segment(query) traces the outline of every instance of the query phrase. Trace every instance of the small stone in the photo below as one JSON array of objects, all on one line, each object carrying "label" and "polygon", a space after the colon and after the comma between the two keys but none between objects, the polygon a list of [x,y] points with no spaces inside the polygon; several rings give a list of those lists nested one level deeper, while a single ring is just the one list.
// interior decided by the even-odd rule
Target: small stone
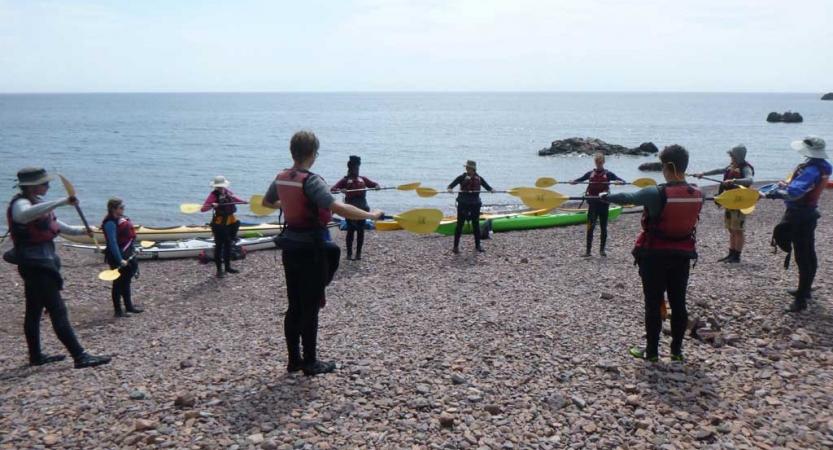
[{"label": "small stone", "polygon": [[644,430],[646,430],[650,428],[652,424],[650,420],[638,420],[636,423],[636,428]]},{"label": "small stone", "polygon": [[424,395],[429,393],[431,391],[430,390],[427,385],[419,384],[421,385],[417,385],[416,390],[419,393]]},{"label": "small stone", "polygon": [[499,415],[501,412],[501,407],[498,405],[491,404],[485,406],[484,409],[486,411],[492,415]]},{"label": "small stone", "polygon": [[614,296],[613,294],[606,292],[604,292],[600,294],[600,298],[604,300],[610,300],[614,298]]},{"label": "small stone", "polygon": [[575,396],[571,396],[571,401],[572,399],[573,404],[581,410],[582,410],[586,407],[586,403],[584,399],[577,395],[573,395]]},{"label": "small stone", "polygon": [[582,429],[585,433],[589,435],[595,433],[597,428],[596,424],[592,422],[589,422],[582,427]]},{"label": "small stone", "polygon": [[439,423],[441,428],[446,428],[450,429],[454,427],[454,418],[453,416],[445,412],[440,415],[439,419]]},{"label": "small stone", "polygon": [[138,390],[134,390],[129,394],[130,399],[135,400],[141,400],[146,398],[146,394],[143,392]]},{"label": "small stone", "polygon": [[58,436],[53,435],[51,434],[47,434],[47,435],[43,437],[43,441],[44,445],[49,446],[56,444],[59,440]]},{"label": "small stone", "polygon": [[627,384],[623,386],[623,391],[626,393],[632,394],[638,392],[638,386],[633,384]]},{"label": "small stone", "polygon": [[709,440],[713,438],[715,433],[714,434],[714,430],[707,428],[703,428],[696,432],[694,436],[696,440],[701,441]]},{"label": "small stone", "polygon": [[628,395],[626,399],[626,404],[633,406],[639,406],[640,404],[640,396],[638,395]]},{"label": "small stone", "polygon": [[132,446],[136,444],[144,438],[144,435],[140,434],[133,434],[125,438],[123,442],[125,445]]},{"label": "small stone", "polygon": [[176,397],[175,402],[174,401],[175,406],[186,407],[193,407],[196,403],[196,399],[194,395],[190,393],[186,393]]},{"label": "small stone", "polygon": [[260,447],[264,450],[276,450],[278,449],[278,445],[273,440],[270,440],[263,442]]},{"label": "small stone", "polygon": [[246,440],[250,445],[258,445],[264,442],[264,437],[262,433],[259,433],[248,436]]},{"label": "small stone", "polygon": [[456,373],[452,375],[452,381],[453,383],[458,385],[467,383],[466,379],[460,375]]},{"label": "small stone", "polygon": [[156,423],[149,420],[143,419],[137,419],[134,426],[136,431],[142,431],[156,428]]},{"label": "small stone", "polygon": [[525,257],[522,257],[520,261],[521,263],[526,264],[529,262],[529,259]]},{"label": "small stone", "polygon": [[189,358],[180,362],[180,368],[183,369],[194,367],[196,363],[193,359]]}]

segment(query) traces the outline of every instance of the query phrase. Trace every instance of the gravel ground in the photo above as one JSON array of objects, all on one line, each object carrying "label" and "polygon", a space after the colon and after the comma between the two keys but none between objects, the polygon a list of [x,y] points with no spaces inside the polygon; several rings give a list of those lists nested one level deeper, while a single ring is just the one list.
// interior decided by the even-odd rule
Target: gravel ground
[{"label": "gravel ground", "polygon": [[[762,201],[749,219],[742,265],[716,263],[729,249],[720,211],[712,204],[705,206],[698,231],[700,259],[691,276],[688,301],[693,331],[684,344],[689,361],[675,364],[668,359],[669,336],[663,335],[662,361],[654,365],[631,359],[626,349],[644,343],[641,285],[629,251],[639,230],[639,214],[624,215],[610,225],[609,257],[583,259],[584,230],[581,226],[499,234],[485,244],[487,253],[475,254],[471,238],[464,238],[461,255],[451,255],[451,237],[411,235],[405,232],[368,233],[363,262],[345,261],[328,292],[328,305],[321,313],[320,358],[339,362],[338,372],[313,378],[286,374],[282,324],[286,293],[279,258],[274,251],[255,252],[237,265],[244,273],[215,280],[212,266],[189,260],[144,262],[133,295],[146,312],[128,319],[113,319],[108,285],[95,277],[105,266],[97,259],[62,250],[70,319],[88,350],[115,355],[111,365],[76,371],[69,361],[28,369],[22,329],[22,285],[12,266],[0,264],[0,301],[5,312],[0,319],[0,448],[218,448],[241,449],[425,448],[498,449],[533,448],[679,448],[800,449],[833,447],[833,336],[828,283],[833,266],[830,254],[823,252],[810,311],[787,316],[779,309],[791,301],[784,289],[796,286],[796,269],[783,270],[783,252],[773,256],[768,239],[783,210],[782,202]],[[47,322],[42,325],[45,352],[63,352]],[[833,232],[833,223],[823,218],[816,236],[823,251]],[[823,197],[822,211],[833,211],[833,195]]]}]

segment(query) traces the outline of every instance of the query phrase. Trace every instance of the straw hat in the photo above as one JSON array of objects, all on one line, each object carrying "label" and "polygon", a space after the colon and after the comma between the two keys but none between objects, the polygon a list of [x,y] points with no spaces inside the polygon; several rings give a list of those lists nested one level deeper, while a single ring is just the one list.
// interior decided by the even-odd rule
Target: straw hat
[{"label": "straw hat", "polygon": [[220,175],[216,176],[215,176],[211,184],[211,187],[217,188],[218,187],[226,188],[230,185],[230,181],[225,178],[224,176]]},{"label": "straw hat", "polygon": [[825,142],[822,138],[815,136],[808,136],[804,139],[799,141],[795,141],[791,143],[791,147],[803,155],[812,158],[829,159],[829,155],[825,152]]},{"label": "straw hat", "polygon": [[39,185],[56,179],[56,177],[47,173],[45,169],[41,167],[26,167],[17,172],[18,181],[17,186],[30,186]]}]

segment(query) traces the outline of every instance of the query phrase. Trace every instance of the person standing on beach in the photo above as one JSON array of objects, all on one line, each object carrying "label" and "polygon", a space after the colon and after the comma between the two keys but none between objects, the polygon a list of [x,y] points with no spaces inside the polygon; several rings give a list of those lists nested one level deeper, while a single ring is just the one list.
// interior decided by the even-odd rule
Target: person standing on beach
[{"label": "person standing on beach", "polygon": [[[364,211],[370,211],[366,198],[366,189],[381,189],[381,185],[359,174],[361,162],[361,157],[352,155],[349,158],[347,165],[348,170],[347,175],[330,188],[331,193],[342,192],[345,196],[345,203],[356,207]],[[353,260],[353,251],[352,247],[355,234],[356,240],[356,247],[355,260],[361,260],[365,231],[365,220],[352,220],[346,219],[347,233],[346,239],[347,255],[348,260]]]},{"label": "person standing on beach", "polygon": [[[111,293],[115,316],[122,318],[130,317],[130,313],[139,314],[145,310],[133,305],[132,300],[131,285],[132,279],[138,272],[138,261],[134,258],[135,252],[135,229],[128,217],[124,215],[125,206],[122,200],[116,197],[109,199],[107,206],[108,213],[103,220],[101,227],[106,239],[105,259],[112,270],[118,268],[120,274],[118,278],[113,281]],[[124,302],[124,309],[122,309],[122,298]]]},{"label": "person standing on beach", "polygon": [[224,277],[223,267],[226,273],[235,274],[240,271],[231,267],[231,247],[236,238],[240,225],[239,221],[234,214],[237,210],[236,205],[249,203],[244,200],[236,197],[233,192],[227,189],[230,183],[224,176],[220,175],[215,177],[211,184],[214,189],[209,195],[201,209],[201,213],[213,209],[213,216],[211,222],[211,227],[215,243],[214,260],[217,270],[216,275],[219,279]]},{"label": "person standing on beach", "polygon": [[[698,172],[693,175],[699,179],[708,175],[723,174],[723,181],[719,188],[718,194],[728,190],[737,189],[742,186],[748,188],[753,184],[754,168],[746,159],[747,150],[744,144],[737,144],[727,152],[730,156],[730,163],[727,167],[704,172]],[[732,263],[739,263],[744,244],[744,226],[747,215],[739,210],[732,210],[726,209],[724,224],[729,233],[729,254],[717,261]]]},{"label": "person standing on beach", "polygon": [[457,198],[457,222],[455,230],[453,252],[455,254],[459,254],[459,245],[463,229],[466,221],[470,221],[475,242],[475,250],[482,253],[484,250],[481,244],[481,237],[479,220],[482,203],[480,196],[481,186],[492,193],[495,190],[477,173],[476,166],[476,162],[472,160],[467,160],[464,166],[466,171],[449,184],[447,188],[448,192],[453,192],[454,187],[460,186],[459,192]]},{"label": "person standing on beach", "polygon": [[[600,226],[600,256],[606,257],[607,226],[609,211],[609,203],[603,202],[596,199],[587,199],[588,207],[586,228],[586,252],[581,255],[584,257],[590,257],[591,253],[594,230],[598,220]],[[626,182],[613,173],[604,168],[605,156],[601,153],[594,154],[594,160],[596,167],[579,178],[568,181],[572,185],[587,181],[588,185],[585,194],[587,196],[597,196],[603,193],[609,192],[610,183],[612,182],[617,185],[622,185]]]},{"label": "person standing on beach", "polygon": [[[324,306],[326,288],[338,267],[340,248],[331,241],[327,226],[334,213],[351,220],[377,220],[383,215],[380,210],[364,211],[354,206],[335,200],[322,177],[309,171],[318,158],[320,142],[313,132],[304,130],[294,134],[290,142],[290,150],[294,163],[292,168],[281,171],[270,185],[262,202],[262,206],[274,209],[282,209],[286,228],[277,242],[278,247],[283,249],[282,256],[288,300],[288,307],[284,320],[284,330],[288,353],[287,372],[301,371],[308,376],[332,372],[336,367],[335,363],[318,360],[317,349],[318,317],[320,308]],[[300,347],[303,340],[303,358]]]},{"label": "person standing on beach", "polygon": [[633,251],[642,281],[645,306],[645,324],[647,345],[645,349],[632,348],[629,352],[634,357],[654,362],[659,361],[659,343],[662,324],[661,307],[666,291],[672,311],[671,328],[672,332],[671,359],[682,362],[685,358],[682,350],[683,340],[688,320],[686,296],[691,260],[697,259],[695,231],[704,199],[703,193],[697,186],[688,184],[684,178],[689,158],[687,150],[680,145],[671,145],[663,149],[659,154],[666,183],[658,186],[648,186],[634,193],[601,194],[600,200],[618,204],[644,205],[642,220],[642,232],[637,239]]},{"label": "person standing on beach", "polygon": [[815,244],[815,231],[820,214],[818,210],[818,201],[827,184],[833,169],[828,161],[829,157],[825,150],[825,141],[818,136],[808,136],[803,140],[792,142],[791,147],[808,158],[796,168],[789,183],[779,182],[778,188],[765,193],[766,198],[785,200],[786,210],[779,225],[787,228],[799,274],[798,288],[787,290],[795,299],[792,304],[785,308],[785,312],[799,312],[806,309],[812,286],[818,266]]},{"label": "person standing on beach", "polygon": [[29,366],[37,366],[64,360],[66,355],[47,355],[41,352],[40,333],[40,322],[44,308],[48,312],[56,335],[74,359],[75,368],[91,367],[109,363],[111,356],[97,356],[86,352],[79,342],[69,321],[67,308],[60,292],[63,288],[60,259],[56,254],[54,239],[61,233],[72,235],[86,234],[92,236],[91,232],[82,227],[72,227],[56,219],[53,210],[61,206],[78,206],[78,199],[73,196],[50,202],[43,201],[41,197],[49,190],[49,182],[55,178],[40,167],[27,167],[20,170],[17,175],[20,192],[11,199],[7,211],[7,220],[14,248],[3,257],[18,266],[18,271],[24,282],[25,307],[24,330],[29,352]]}]

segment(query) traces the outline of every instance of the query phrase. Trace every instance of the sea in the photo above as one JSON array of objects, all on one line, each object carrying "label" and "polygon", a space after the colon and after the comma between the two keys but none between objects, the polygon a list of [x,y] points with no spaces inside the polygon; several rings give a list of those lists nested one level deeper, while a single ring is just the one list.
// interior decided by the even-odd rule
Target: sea
[{"label": "sea", "polygon": [[[770,94],[752,93],[502,93],[423,92],[417,93],[184,93],[20,94],[0,95],[0,187],[9,199],[15,192],[16,172],[26,165],[58,170],[73,183],[85,214],[94,225],[103,218],[109,197],[122,197],[132,222],[155,227],[207,223],[210,213],[183,214],[179,205],[203,202],[211,190],[210,183],[217,174],[227,177],[236,196],[246,199],[264,192],[280,170],[292,166],[288,142],[295,131],[308,128],[321,139],[320,155],[312,170],[333,184],[345,175],[350,154],[362,157],[361,174],[389,188],[415,182],[441,191],[460,173],[466,160],[476,160],[479,174],[497,190],[533,185],[539,177],[551,177],[563,182],[580,176],[593,167],[592,157],[579,155],[541,157],[536,153],[556,140],[574,137],[591,137],[632,148],[649,141],[661,148],[680,143],[690,151],[689,172],[718,169],[729,164],[728,150],[737,143],[746,144],[758,180],[780,180],[804,159],[789,147],[790,142],[811,134],[821,136],[833,146],[833,101],[820,101],[821,93]],[[454,212],[454,196],[443,192],[431,198],[420,198],[415,192],[392,190],[368,192],[369,205],[391,215],[415,208],[438,208],[449,214]],[[661,180],[659,172],[640,172],[636,167],[657,157],[609,156],[605,167],[626,180],[645,177]],[[505,194],[483,194],[486,210],[522,208],[520,199]],[[801,124],[766,123],[768,112],[798,111],[805,118]],[[239,213],[243,221],[276,221],[278,216],[259,217],[242,204]],[[569,195],[580,195],[585,187],[559,184],[549,189]],[[61,208],[57,216],[69,224],[81,223],[72,208]],[[67,194],[60,182],[53,182],[45,199],[54,199]],[[613,188],[630,191],[631,186]]]}]

